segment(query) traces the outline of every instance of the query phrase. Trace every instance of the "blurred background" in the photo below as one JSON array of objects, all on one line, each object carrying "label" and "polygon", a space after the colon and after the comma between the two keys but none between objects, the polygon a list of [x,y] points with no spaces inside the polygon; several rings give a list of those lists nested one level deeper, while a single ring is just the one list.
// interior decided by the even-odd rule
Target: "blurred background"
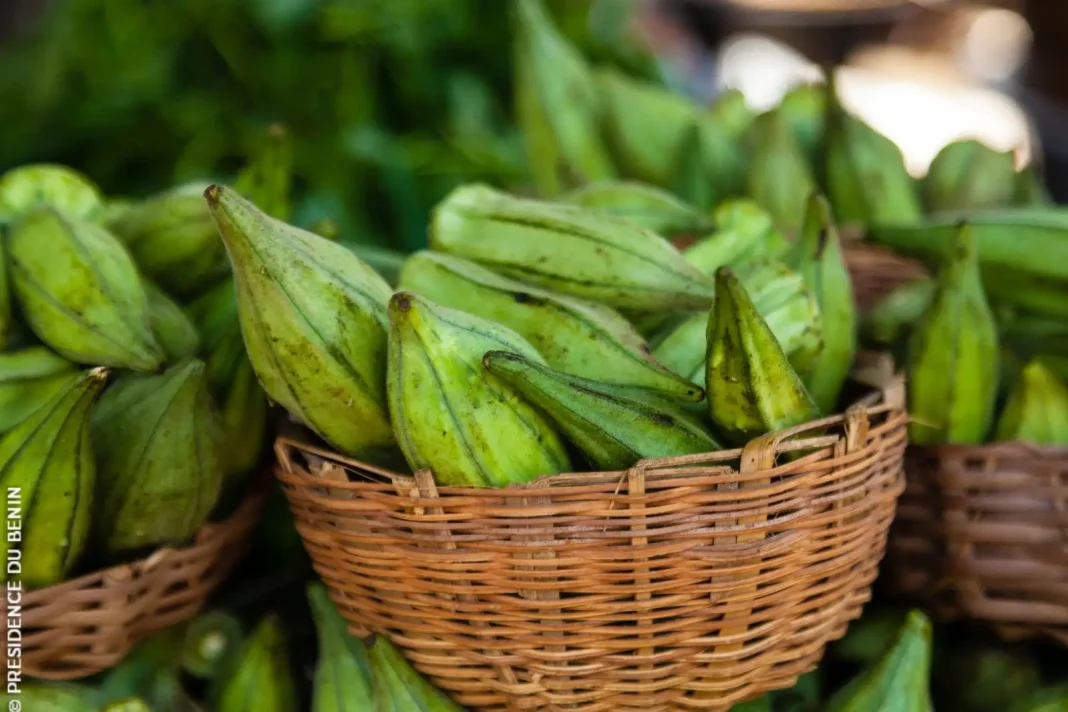
[{"label": "blurred background", "polygon": [[[0,5],[0,170],[31,161],[63,162],[87,173],[111,195],[137,197],[189,180],[231,176],[249,145],[269,123],[283,122],[296,138],[295,223],[306,225],[326,216],[338,220],[343,240],[413,250],[425,244],[426,213],[453,185],[475,179],[510,188],[525,183],[524,155],[512,120],[509,3],[495,0],[5,0]],[[838,65],[842,102],[900,145],[910,171],[920,176],[943,144],[969,136],[1043,166],[1054,198],[1068,200],[1068,97],[1068,6],[1060,0],[1008,0],[982,3],[951,0],[550,0],[560,28],[596,62],[616,64],[635,74],[654,76],[691,95],[710,102],[724,88],[739,88],[755,109],[770,108],[791,86],[820,78],[820,66]]]}]

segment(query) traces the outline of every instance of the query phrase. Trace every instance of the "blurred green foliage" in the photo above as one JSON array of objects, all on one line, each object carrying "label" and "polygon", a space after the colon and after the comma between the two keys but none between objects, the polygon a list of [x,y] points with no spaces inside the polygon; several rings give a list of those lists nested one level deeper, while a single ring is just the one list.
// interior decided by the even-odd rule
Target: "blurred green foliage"
[{"label": "blurred green foliage", "polygon": [[[526,179],[525,158],[512,120],[510,3],[506,0],[54,0],[31,28],[0,53],[0,169],[38,160],[69,164],[93,177],[109,195],[139,197],[181,181],[231,178],[250,145],[271,122],[285,123],[295,138],[296,174],[294,222],[305,226],[325,216],[338,220],[343,240],[411,250],[425,245],[426,213],[454,184],[476,180],[520,190]],[[596,61],[614,63],[648,76],[655,71],[629,38],[627,20],[633,0],[549,0],[561,28]]]}]

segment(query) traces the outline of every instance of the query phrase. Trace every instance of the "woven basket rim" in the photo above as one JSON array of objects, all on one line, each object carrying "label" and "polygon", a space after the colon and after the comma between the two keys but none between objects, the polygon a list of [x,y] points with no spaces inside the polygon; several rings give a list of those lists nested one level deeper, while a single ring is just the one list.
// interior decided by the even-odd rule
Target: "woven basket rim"
[{"label": "woven basket rim", "polygon": [[[885,353],[861,352],[851,377],[855,383],[868,387],[870,392],[854,401],[845,411],[759,436],[740,447],[679,456],[642,459],[626,470],[612,471],[571,472],[543,475],[525,483],[496,487],[434,485],[439,496],[460,497],[502,497],[529,496],[532,491],[559,490],[565,488],[602,487],[616,482],[629,471],[639,470],[650,482],[666,478],[708,476],[707,468],[722,463],[724,474],[738,474],[726,463],[742,460],[742,473],[776,469],[775,456],[780,453],[799,452],[832,447],[842,439],[841,435],[803,435],[838,426],[854,427],[863,419],[865,429],[872,418],[905,411],[905,376],[895,366],[891,357]],[[325,445],[313,444],[307,436],[278,434],[274,446],[279,476],[318,479],[315,475],[302,473],[303,468],[294,465],[292,451],[316,456],[372,476],[382,484],[415,485],[416,481],[434,475],[430,469],[411,474],[401,473],[342,454]],[[368,486],[370,482],[330,479],[330,488],[359,490]],[[704,472],[692,468],[705,464]]]}]

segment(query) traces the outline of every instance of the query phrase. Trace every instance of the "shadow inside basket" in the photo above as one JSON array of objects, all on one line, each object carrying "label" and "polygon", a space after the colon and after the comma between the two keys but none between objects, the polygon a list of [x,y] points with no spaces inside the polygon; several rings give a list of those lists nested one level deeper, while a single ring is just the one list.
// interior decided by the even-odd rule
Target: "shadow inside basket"
[{"label": "shadow inside basket", "polygon": [[356,635],[388,632],[420,670],[472,709],[544,708],[596,710],[639,704],[655,709],[685,696],[727,705],[785,685],[816,665],[826,642],[840,636],[868,598],[898,496],[904,488],[902,465],[907,417],[896,391],[883,390],[858,402],[845,413],[761,437],[735,450],[642,461],[626,471],[559,474],[501,489],[438,486],[430,472],[396,473],[345,457],[310,442],[307,433],[278,438],[279,475],[310,556]]}]

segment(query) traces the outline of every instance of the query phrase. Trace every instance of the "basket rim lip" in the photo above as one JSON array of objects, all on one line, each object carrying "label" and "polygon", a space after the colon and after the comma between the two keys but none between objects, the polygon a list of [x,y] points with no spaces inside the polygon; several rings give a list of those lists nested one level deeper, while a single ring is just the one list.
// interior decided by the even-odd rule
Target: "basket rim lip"
[{"label": "basket rim lip", "polygon": [[216,521],[208,521],[201,525],[191,542],[183,546],[170,546],[160,547],[138,559],[92,570],[79,576],[56,583],[50,586],[25,592],[22,598],[23,609],[35,608],[52,598],[68,596],[84,590],[96,588],[102,581],[115,580],[131,580],[140,574],[148,574],[157,570],[176,553],[207,550],[210,544],[244,529],[245,525],[253,525],[259,519],[258,512],[266,502],[273,463],[262,465],[258,473],[250,479],[240,503],[227,518]]},{"label": "basket rim lip", "polygon": [[[760,436],[740,447],[672,457],[642,459],[630,468],[616,471],[570,472],[543,475],[526,483],[510,484],[504,487],[484,487],[433,485],[438,495],[452,498],[515,497],[527,497],[537,493],[559,493],[561,489],[617,483],[631,473],[639,472],[648,480],[708,475],[707,470],[718,468],[735,473],[729,462],[757,458],[769,452],[813,451],[834,446],[845,438],[840,434],[799,436],[808,431],[824,430],[832,425],[845,426],[861,417],[884,416],[887,422],[874,428],[883,428],[891,422],[896,429],[907,429],[908,416],[904,400],[905,377],[888,354],[880,352],[860,352],[851,379],[869,390],[844,411]],[[416,484],[422,476],[433,480],[432,470],[426,469],[410,474],[397,472],[365,462],[332,449],[328,442],[321,445],[312,442],[307,427],[300,426],[300,435],[277,434],[274,445],[276,476],[286,485],[346,490],[354,493],[366,487],[378,488],[387,481]],[[324,480],[293,460],[290,451],[314,455],[335,463],[378,475],[384,479],[382,483],[347,480]],[[756,477],[773,475],[774,470],[788,465],[776,466],[773,460],[770,465],[747,469],[745,474]],[[866,442],[861,447],[842,456],[856,456],[872,447],[874,443]],[[687,473],[685,468],[703,465],[704,472]]]}]

